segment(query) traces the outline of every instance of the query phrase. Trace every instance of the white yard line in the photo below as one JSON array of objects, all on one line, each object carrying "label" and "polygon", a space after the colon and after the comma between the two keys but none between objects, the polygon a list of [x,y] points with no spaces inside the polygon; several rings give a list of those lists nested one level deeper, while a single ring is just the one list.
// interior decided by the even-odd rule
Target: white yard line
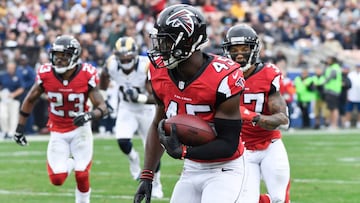
[{"label": "white yard line", "polygon": [[[74,193],[64,193],[66,192],[61,193],[57,193],[39,192],[30,192],[24,191],[6,190],[0,189],[0,195],[16,195],[16,196],[20,195],[25,196],[52,196],[65,197],[69,197],[74,196]],[[107,195],[97,194],[93,192],[92,191],[91,198],[94,199],[94,198],[103,200],[106,199],[119,199],[130,200],[134,198],[134,196],[124,195]],[[170,199],[165,197],[166,198],[155,199],[159,201],[169,202]]]},{"label": "white yard line", "polygon": [[345,129],[331,130],[331,131],[327,129],[321,129],[317,130],[309,129],[302,130],[304,129],[294,129],[290,131],[282,131],[282,134],[286,136],[289,135],[287,136],[310,135],[322,134],[337,135],[359,135],[360,137],[360,131],[359,129],[355,129],[351,128],[353,129]]},{"label": "white yard line", "polygon": [[353,185],[351,184],[360,184],[360,180],[356,181],[348,180],[335,180],[337,179],[332,180],[316,179],[290,179],[294,182],[303,183],[324,183],[329,184],[327,183],[335,184],[344,185],[349,184]]}]

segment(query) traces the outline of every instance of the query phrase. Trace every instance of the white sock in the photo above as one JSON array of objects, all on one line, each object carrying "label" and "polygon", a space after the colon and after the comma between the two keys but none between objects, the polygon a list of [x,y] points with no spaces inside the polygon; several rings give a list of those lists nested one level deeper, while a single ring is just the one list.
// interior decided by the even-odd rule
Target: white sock
[{"label": "white sock", "polygon": [[160,183],[160,171],[159,171],[155,173],[154,176],[154,182]]},{"label": "white sock", "polygon": [[128,155],[129,158],[131,159],[135,159],[138,155],[138,154],[134,149],[133,147]]},{"label": "white sock", "polygon": [[75,203],[90,203],[90,201],[91,187],[88,192],[83,192],[79,191],[77,187],[76,186],[75,195]]}]

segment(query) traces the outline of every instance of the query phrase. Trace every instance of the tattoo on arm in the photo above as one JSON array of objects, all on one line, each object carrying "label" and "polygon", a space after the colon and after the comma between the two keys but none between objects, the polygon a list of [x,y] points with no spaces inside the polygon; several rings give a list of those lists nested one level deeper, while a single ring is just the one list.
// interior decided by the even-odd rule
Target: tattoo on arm
[{"label": "tattoo on arm", "polygon": [[285,125],[289,122],[288,115],[287,107],[286,103],[284,99],[280,94],[279,92],[276,92],[269,97],[268,103],[268,107],[271,113],[271,115],[261,115],[259,122],[257,124],[261,127],[265,129],[271,130],[275,129],[279,126],[281,125]]}]

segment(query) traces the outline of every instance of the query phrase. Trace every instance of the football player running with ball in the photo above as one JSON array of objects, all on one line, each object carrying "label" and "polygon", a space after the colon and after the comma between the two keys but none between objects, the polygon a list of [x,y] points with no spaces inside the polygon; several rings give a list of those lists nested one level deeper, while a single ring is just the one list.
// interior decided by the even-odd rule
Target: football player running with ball
[{"label": "football player running with ball", "polygon": [[[241,65],[241,69],[244,73],[246,84],[240,102],[240,109],[243,120],[243,124],[241,133],[241,137],[245,143],[246,153],[246,161],[248,175],[246,184],[246,203],[255,203],[259,202],[264,203],[280,203],[289,202],[290,170],[287,153],[281,138],[281,131],[278,129],[287,129],[289,125],[289,121],[286,102],[282,97],[279,92],[282,76],[280,70],[273,64],[264,64],[258,61],[258,57],[261,44],[256,32],[249,26],[245,24],[240,24],[232,27],[228,30],[223,44],[225,55],[237,62]],[[264,181],[267,189],[268,194],[264,194],[260,195],[260,182],[261,176]]]},{"label": "football player running with ball", "polygon": [[[134,203],[139,203],[145,198],[147,203],[151,202],[151,190],[154,172],[164,151],[174,159],[184,159],[183,171],[173,190],[170,203],[233,203],[237,201],[242,191],[241,184],[244,180],[244,172],[245,168],[243,154],[244,147],[240,139],[241,121],[239,106],[240,95],[244,86],[244,78],[238,64],[226,57],[203,53],[200,49],[208,41],[205,18],[202,13],[190,5],[177,4],[166,8],[160,13],[154,26],[154,30],[150,35],[153,47],[149,50],[148,54],[152,64],[150,68],[150,78],[153,90],[157,103],[155,116],[150,127],[145,149],[144,168],[141,173],[139,186],[134,198]],[[166,135],[163,127],[164,119],[181,114],[188,114],[195,115],[208,122],[213,124],[217,135],[216,139],[205,144],[196,147],[186,146],[179,142],[176,133],[176,128],[172,126],[169,134]]]},{"label": "football player running with ball", "polygon": [[[135,133],[137,132],[141,138],[144,146],[148,130],[155,112],[155,102],[152,93],[150,81],[148,79],[148,69],[150,62],[147,56],[139,56],[138,51],[138,47],[135,41],[132,37],[121,37],[116,41],[114,53],[108,58],[106,66],[101,73],[100,88],[103,89],[107,89],[110,79],[115,82],[119,91],[119,103],[117,109],[118,109],[115,126],[115,134],[119,148],[128,158],[130,166],[130,172],[134,179],[138,179],[141,171],[140,162],[140,156],[133,146],[132,139]],[[162,186],[160,180],[160,163],[155,170],[155,176],[152,191],[152,196],[155,198],[162,198],[163,196]]]},{"label": "football player running with ball", "polygon": [[[75,191],[75,203],[89,203],[91,190],[90,185],[89,175],[92,163],[93,149],[93,138],[90,121],[96,119],[100,119],[109,112],[97,86],[99,80],[96,68],[86,63],[80,63],[79,59],[81,52],[81,47],[78,41],[72,36],[64,35],[57,37],[50,50],[50,57],[51,63],[42,65],[38,70],[35,83],[27,95],[20,109],[20,116],[14,139],[19,145],[23,146],[27,145],[27,141],[24,135],[24,127],[27,119],[34,107],[38,98],[44,93],[47,95],[49,106],[49,119],[47,125],[50,131],[50,138],[47,149],[47,169],[50,181],[54,185],[59,186],[63,184],[73,168],[77,185]],[[87,104],[89,98],[93,105],[93,110],[89,111]]]}]

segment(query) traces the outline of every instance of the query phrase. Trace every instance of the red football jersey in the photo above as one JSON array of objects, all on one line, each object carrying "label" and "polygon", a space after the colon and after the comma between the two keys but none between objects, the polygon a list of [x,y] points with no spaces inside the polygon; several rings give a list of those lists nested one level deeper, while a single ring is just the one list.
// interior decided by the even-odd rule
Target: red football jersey
[{"label": "red football jersey", "polygon": [[[279,69],[273,64],[265,64],[259,71],[247,78],[243,94],[241,95],[241,99],[240,104],[248,109],[248,110],[266,115],[270,115],[270,113],[267,105],[271,86],[275,86],[276,90],[279,91],[282,78],[282,75]],[[247,149],[265,149],[271,141],[273,139],[281,138],[281,134],[279,130],[266,130],[258,126],[254,126],[249,122],[244,122],[242,128],[241,135]]]},{"label": "red football jersey", "polygon": [[280,85],[280,92],[281,94],[284,98],[287,103],[289,103],[293,102],[294,98],[295,93],[296,95],[296,90],[294,85],[291,79],[289,78],[283,78],[283,79]]},{"label": "red football jersey", "polygon": [[76,67],[77,69],[71,80],[63,80],[62,78],[55,74],[50,64],[43,65],[38,69],[36,82],[43,87],[48,99],[49,105],[48,109],[49,115],[49,119],[47,124],[50,131],[63,132],[67,132],[75,129],[77,126],[73,125],[73,119],[77,114],[88,111],[87,101],[88,99],[88,91],[99,83],[99,80],[96,68],[84,62],[81,67]]},{"label": "red football jersey", "polygon": [[[154,93],[163,103],[165,107],[166,116],[169,118],[175,115],[182,114],[189,114],[198,116],[209,123],[213,123],[216,110],[219,105],[226,100],[242,91],[245,83],[242,72],[239,68],[238,64],[227,58],[215,55],[209,55],[209,59],[207,65],[202,68],[191,81],[177,81],[173,76],[170,70],[164,68],[156,69],[152,64],[150,67],[150,77]],[[238,153],[235,153],[232,158],[223,159],[226,160],[231,160],[241,155],[243,151],[243,144],[240,142]]]}]

